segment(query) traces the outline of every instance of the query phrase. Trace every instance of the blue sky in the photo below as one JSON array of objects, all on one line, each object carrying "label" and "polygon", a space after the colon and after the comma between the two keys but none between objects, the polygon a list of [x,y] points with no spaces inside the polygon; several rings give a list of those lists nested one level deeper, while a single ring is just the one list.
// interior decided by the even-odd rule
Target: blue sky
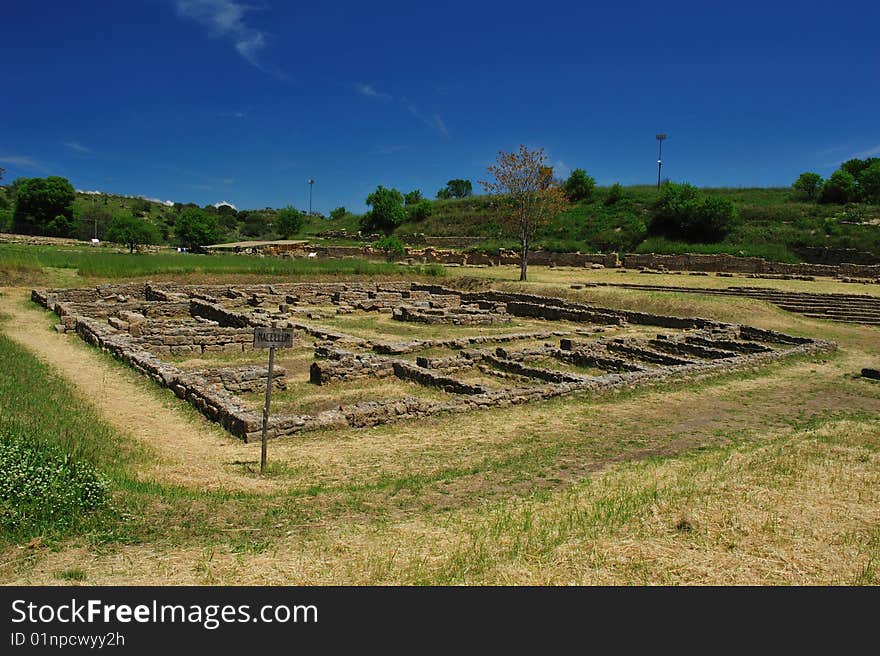
[{"label": "blue sky", "polygon": [[520,143],[545,148],[559,175],[583,167],[601,183],[650,183],[656,179],[656,132],[665,132],[663,176],[704,186],[786,186],[804,169],[827,174],[848,157],[880,154],[880,2],[556,2],[392,2],[324,3],[272,0],[99,0],[78,2],[7,3],[2,12],[0,47],[3,75],[0,99],[0,165],[7,170],[4,184],[19,176],[63,175],[78,188],[204,204],[225,200],[241,208],[308,206],[308,178],[314,178],[314,208],[326,212],[339,205],[361,212],[366,195],[379,184],[433,195],[450,178],[482,179],[499,150],[514,150]]}]

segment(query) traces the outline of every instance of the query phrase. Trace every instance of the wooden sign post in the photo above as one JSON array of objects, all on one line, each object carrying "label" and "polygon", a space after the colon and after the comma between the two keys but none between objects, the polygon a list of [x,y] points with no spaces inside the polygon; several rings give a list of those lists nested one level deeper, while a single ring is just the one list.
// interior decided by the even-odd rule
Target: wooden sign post
[{"label": "wooden sign post", "polygon": [[270,415],[271,393],[273,381],[273,371],[275,348],[290,348],[293,344],[293,329],[285,329],[262,327],[255,327],[253,348],[269,348],[269,354],[265,404],[262,419],[261,453],[260,470],[261,476],[265,472],[267,461],[267,429]]}]

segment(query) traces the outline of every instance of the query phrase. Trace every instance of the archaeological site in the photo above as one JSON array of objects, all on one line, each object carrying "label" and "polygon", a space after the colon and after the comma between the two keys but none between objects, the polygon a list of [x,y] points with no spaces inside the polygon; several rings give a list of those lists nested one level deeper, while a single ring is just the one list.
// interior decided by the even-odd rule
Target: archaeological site
[{"label": "archaeological site", "polygon": [[293,328],[296,337],[293,348],[278,351],[273,376],[273,412],[269,427],[269,437],[287,436],[320,428],[369,426],[447,412],[471,412],[577,393],[577,402],[588,402],[593,395],[666,380],[693,379],[763,364],[777,358],[834,349],[834,343],[699,318],[684,318],[601,308],[551,297],[494,291],[464,292],[435,285],[358,282],[204,286],[144,283],[76,289],[33,290],[31,299],[59,315],[58,331],[75,332],[81,339],[109,353],[184,399],[232,434],[247,441],[260,437],[262,404],[267,380],[266,352],[252,348],[255,326]]}]

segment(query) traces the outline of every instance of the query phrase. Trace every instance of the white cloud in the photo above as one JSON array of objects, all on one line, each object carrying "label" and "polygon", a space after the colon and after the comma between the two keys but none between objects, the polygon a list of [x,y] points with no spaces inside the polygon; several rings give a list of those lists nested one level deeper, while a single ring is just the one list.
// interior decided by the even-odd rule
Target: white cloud
[{"label": "white cloud", "polygon": [[553,165],[554,169],[554,173],[556,177],[566,178],[570,175],[571,171],[570,167],[562,160],[557,160]]},{"label": "white cloud", "polygon": [[389,145],[380,147],[376,149],[377,154],[386,155],[390,155],[407,149],[410,147],[407,145]]},{"label": "white cloud", "polygon": [[870,157],[874,157],[880,155],[880,143],[878,145],[863,151],[853,154],[852,158],[866,159]]},{"label": "white cloud", "polygon": [[77,152],[86,154],[94,152],[91,149],[75,141],[68,141],[63,143],[63,145],[72,150]]},{"label": "white cloud", "polygon": [[31,169],[42,172],[47,172],[47,167],[38,161],[28,156],[9,155],[7,156],[0,156],[0,164],[5,164],[14,167],[27,169]]},{"label": "white cloud", "polygon": [[227,201],[223,200],[213,204],[214,208],[218,208],[222,206],[227,206],[237,211],[237,207],[233,204]]},{"label": "white cloud", "polygon": [[360,83],[356,83],[354,86],[354,90],[359,94],[368,97],[386,100],[390,100],[392,96],[386,93],[377,91],[372,84]]},{"label": "white cloud", "polygon": [[266,33],[246,23],[246,13],[255,7],[232,0],[176,0],[176,7],[178,15],[196,22],[206,27],[212,36],[230,41],[240,56],[255,67],[265,70],[260,61],[259,54],[266,44]]},{"label": "white cloud", "polygon": [[438,132],[445,137],[449,136],[448,128],[440,115],[436,113],[429,115],[422,114],[415,105],[411,103],[407,103],[407,109],[411,114],[427,126]]}]

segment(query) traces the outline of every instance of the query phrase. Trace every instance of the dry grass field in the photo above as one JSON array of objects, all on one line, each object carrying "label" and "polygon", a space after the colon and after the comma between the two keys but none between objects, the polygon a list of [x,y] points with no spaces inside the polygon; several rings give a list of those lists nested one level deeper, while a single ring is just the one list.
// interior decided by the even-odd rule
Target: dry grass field
[{"label": "dry grass field", "polygon": [[[101,526],[60,538],[2,543],[0,581],[15,584],[213,584],[782,584],[876,585],[880,580],[880,382],[859,377],[861,367],[880,365],[880,328],[809,319],[751,299],[602,288],[570,289],[569,284],[596,281],[686,285],[758,285],[801,291],[879,294],[880,288],[827,281],[780,281],[531,268],[529,284],[516,283],[514,267],[454,270],[445,284],[479,285],[557,295],[598,305],[667,314],[700,316],[837,341],[839,350],[817,357],[786,359],[764,367],[701,380],[646,387],[592,400],[578,395],[529,404],[358,429],[313,432],[269,442],[269,475],[259,477],[259,444],[245,444],[206,420],[183,402],[72,336],[52,331],[53,316],[29,302],[27,285],[0,288],[0,330],[23,354],[3,367],[29,367],[34,357],[45,362],[99,424],[119,456],[102,463],[112,471],[114,516]],[[279,397],[279,403],[313,408],[334,402],[302,384]],[[345,325],[347,330],[369,334],[388,329],[379,320],[370,325]],[[332,326],[355,321],[342,316]]]}]

